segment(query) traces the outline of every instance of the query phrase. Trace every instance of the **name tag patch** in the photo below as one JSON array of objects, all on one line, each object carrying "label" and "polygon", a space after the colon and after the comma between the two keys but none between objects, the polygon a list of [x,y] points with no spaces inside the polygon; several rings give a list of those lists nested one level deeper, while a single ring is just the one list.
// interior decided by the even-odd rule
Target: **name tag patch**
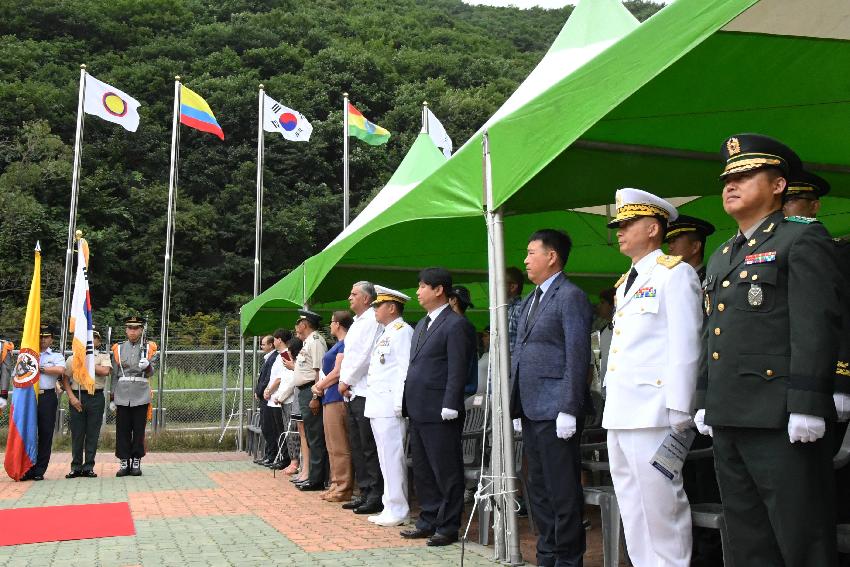
[{"label": "name tag patch", "polygon": [[649,298],[656,297],[657,293],[656,288],[652,287],[643,287],[636,291],[633,297],[636,298]]},{"label": "name tag patch", "polygon": [[748,265],[772,262],[776,260],[776,251],[769,251],[755,254],[747,255],[745,258],[745,264]]}]

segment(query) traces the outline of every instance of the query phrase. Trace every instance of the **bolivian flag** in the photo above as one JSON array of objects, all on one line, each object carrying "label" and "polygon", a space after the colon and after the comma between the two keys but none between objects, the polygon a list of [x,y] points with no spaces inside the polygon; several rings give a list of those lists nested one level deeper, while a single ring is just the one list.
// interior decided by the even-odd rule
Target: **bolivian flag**
[{"label": "bolivian flag", "polygon": [[40,272],[41,266],[40,247],[37,242],[35,250],[34,267],[20,350],[13,374],[14,384],[4,465],[8,476],[17,481],[34,465],[37,459],[37,392],[40,376],[39,368],[40,364]]},{"label": "bolivian flag", "polygon": [[361,112],[354,107],[351,103],[348,103],[347,117],[348,119],[348,135],[356,137],[371,145],[380,145],[386,143],[390,137],[390,132],[382,127],[371,122],[363,116]]}]

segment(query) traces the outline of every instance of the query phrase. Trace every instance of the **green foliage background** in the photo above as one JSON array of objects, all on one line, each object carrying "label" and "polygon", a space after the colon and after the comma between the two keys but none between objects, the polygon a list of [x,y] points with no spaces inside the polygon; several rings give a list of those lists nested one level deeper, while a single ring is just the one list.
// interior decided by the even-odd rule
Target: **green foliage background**
[{"label": "green foliage background", "polygon": [[[171,320],[214,327],[231,320],[251,295],[254,239],[257,85],[263,82],[269,95],[307,115],[315,128],[309,144],[292,144],[271,133],[266,138],[263,274],[264,289],[324,246],[341,230],[341,93],[347,91],[362,113],[394,134],[386,146],[374,147],[351,141],[351,200],[355,215],[386,182],[420,129],[420,102],[427,100],[459,146],[496,110],[539,61],[572,10],[523,10],[466,5],[457,0],[6,0],[0,4],[0,335],[19,338],[31,275],[33,244],[42,241],[42,321],[59,321],[80,63],[94,76],[129,93],[140,101],[141,125],[135,134],[92,116],[86,117],[78,221],[91,246],[90,279],[96,322],[101,326],[118,324],[128,309],[150,316],[153,336],[159,327],[174,75],[207,99],[225,133],[226,141],[182,126]],[[661,5],[640,1],[626,4],[642,20],[658,10]]]}]

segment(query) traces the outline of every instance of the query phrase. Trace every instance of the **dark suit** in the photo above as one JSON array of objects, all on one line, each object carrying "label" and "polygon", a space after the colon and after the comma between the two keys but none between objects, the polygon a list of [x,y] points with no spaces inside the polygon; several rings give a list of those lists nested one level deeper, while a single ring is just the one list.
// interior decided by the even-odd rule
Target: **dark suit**
[{"label": "dark suit", "polygon": [[[476,355],[468,338],[470,322],[447,307],[435,319],[428,329],[426,318],[419,321],[414,331],[409,365],[404,389],[403,408],[404,415],[410,418],[409,442],[413,460],[414,483],[421,510],[419,518],[416,523],[417,528],[455,537],[460,527],[463,508],[464,483],[461,438],[464,419],[464,388],[467,378],[471,359]],[[455,409],[459,414],[456,419],[444,421],[441,416],[442,408]]]},{"label": "dark suit", "polygon": [[[720,247],[709,260],[704,288],[704,351],[701,356],[697,390],[697,408],[705,408],[705,423],[713,427],[716,470],[730,539],[730,551],[736,565],[809,566],[827,567],[836,564],[836,534],[834,524],[834,483],[831,461],[835,411],[833,400],[839,319],[838,276],[832,243],[821,224],[787,221],[780,210],[767,217],[737,254],[731,240]],[[826,436],[813,443],[790,443],[787,430],[790,413],[818,416],[826,420]]]},{"label": "dark suit", "polygon": [[258,398],[258,407],[260,414],[260,424],[262,433],[265,440],[265,458],[272,460],[276,458],[278,450],[278,439],[281,432],[279,428],[280,420],[276,419],[274,413],[280,413],[280,408],[275,408],[269,407],[264,397],[265,388],[269,386],[271,371],[277,357],[281,355],[276,351],[272,351],[272,354],[264,362],[261,368],[255,389],[255,393]]},{"label": "dark suit", "polygon": [[[561,273],[552,282],[542,297],[533,320],[527,320],[535,293],[530,294],[521,305],[517,338],[511,358],[512,396],[511,410],[513,417],[522,417],[524,448],[528,463],[529,479],[529,498],[539,535],[537,546],[537,565],[581,567],[585,544],[585,534],[582,524],[583,495],[582,491],[579,447],[588,389],[586,380],[590,359],[590,332],[592,321],[592,309],[587,296]],[[560,412],[576,416],[577,431],[569,440],[563,440],[556,436],[556,418]]]}]

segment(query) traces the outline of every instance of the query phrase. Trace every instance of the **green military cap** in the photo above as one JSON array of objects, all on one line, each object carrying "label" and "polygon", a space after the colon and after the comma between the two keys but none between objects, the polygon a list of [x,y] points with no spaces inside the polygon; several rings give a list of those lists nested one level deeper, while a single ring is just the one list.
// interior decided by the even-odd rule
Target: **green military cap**
[{"label": "green military cap", "polygon": [[829,183],[823,178],[817,175],[804,170],[800,170],[789,180],[785,195],[786,199],[795,196],[805,196],[809,195],[814,199],[818,199],[828,193],[831,188]]},{"label": "green military cap", "polygon": [[778,168],[786,179],[792,174],[802,169],[800,159],[793,150],[778,140],[760,134],[744,133],[732,136],[726,139],[721,148],[721,154],[725,162],[724,169],[720,176],[722,180],[727,175],[771,167]]},{"label": "green military cap", "polygon": [[669,224],[665,237],[665,241],[669,242],[673,238],[685,233],[695,233],[704,238],[715,232],[715,227],[710,223],[698,218],[685,215],[679,215],[676,220]]},{"label": "green military cap", "polygon": [[129,316],[124,319],[125,327],[142,327],[146,323],[146,319],[142,317],[138,316]]}]

